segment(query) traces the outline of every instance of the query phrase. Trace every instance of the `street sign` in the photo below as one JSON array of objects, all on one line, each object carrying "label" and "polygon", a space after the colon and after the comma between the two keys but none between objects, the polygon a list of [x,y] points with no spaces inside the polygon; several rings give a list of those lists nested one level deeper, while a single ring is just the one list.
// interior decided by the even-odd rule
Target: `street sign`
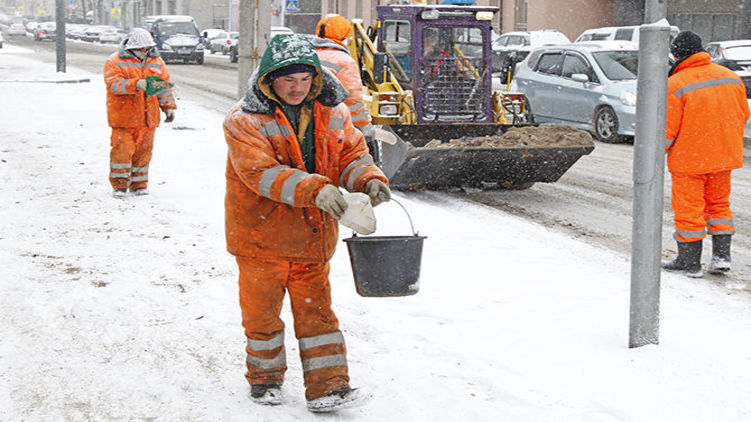
[{"label": "street sign", "polygon": [[299,10],[299,0],[285,0],[285,10],[288,12],[298,12]]},{"label": "street sign", "polygon": [[112,8],[111,11],[111,17],[116,18],[121,17],[122,13],[122,10],[119,8]]}]

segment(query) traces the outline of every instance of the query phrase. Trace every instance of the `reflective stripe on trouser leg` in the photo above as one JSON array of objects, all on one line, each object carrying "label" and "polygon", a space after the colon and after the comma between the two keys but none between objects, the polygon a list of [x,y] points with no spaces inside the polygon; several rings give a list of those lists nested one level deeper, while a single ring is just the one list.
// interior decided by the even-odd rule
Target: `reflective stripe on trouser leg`
[{"label": "reflective stripe on trouser leg", "polygon": [[264,261],[236,257],[239,269],[239,295],[242,314],[242,322],[247,340],[246,351],[246,377],[250,384],[281,384],[287,367],[284,343],[284,324],[279,316],[281,311],[285,291],[284,287],[289,273],[289,263]]},{"label": "reflective stripe on trouser leg", "polygon": [[109,180],[113,189],[128,188],[130,183],[130,177],[133,154],[135,150],[135,141],[134,134],[131,128],[112,128],[111,141]]},{"label": "reflective stripe on trouser leg", "polygon": [[338,321],[331,307],[330,285],[328,280],[329,262],[324,263],[291,263],[287,287],[290,297],[291,307],[294,318],[295,332],[300,344],[300,355],[302,362],[307,400],[316,399],[333,391],[349,386],[349,381],[344,340],[338,326]]},{"label": "reflective stripe on trouser leg", "polygon": [[707,175],[681,175],[671,174],[672,186],[672,194],[671,203],[674,213],[675,239],[679,242],[691,242],[703,239],[706,235],[706,222],[704,217],[705,209],[705,188]]},{"label": "reflective stripe on trouser leg", "polygon": [[133,167],[133,172],[131,178],[131,190],[139,188],[146,188],[148,184],[148,168],[152,156],[153,144],[155,132],[156,128],[134,128],[135,136],[135,148],[132,159]]},{"label": "reflective stripe on trouser leg", "polygon": [[731,170],[708,174],[705,192],[705,199],[706,203],[705,212],[705,217],[707,224],[707,234],[712,235],[730,235],[734,234],[735,230],[733,222],[733,215],[730,206],[731,180]]}]

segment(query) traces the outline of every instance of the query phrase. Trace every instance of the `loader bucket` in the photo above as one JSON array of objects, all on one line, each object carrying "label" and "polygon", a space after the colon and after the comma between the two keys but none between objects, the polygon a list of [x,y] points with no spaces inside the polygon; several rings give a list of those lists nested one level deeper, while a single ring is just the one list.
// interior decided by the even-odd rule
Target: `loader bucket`
[{"label": "loader bucket", "polygon": [[442,125],[438,127],[431,126],[400,126],[392,129],[400,137],[394,145],[383,144],[383,168],[392,188],[403,190],[425,189],[430,190],[442,190],[459,187],[486,187],[490,185],[516,189],[527,188],[537,182],[555,182],[582,156],[590,153],[594,148],[593,144],[554,146],[450,147],[414,146],[426,144],[425,129],[432,133],[426,138],[438,139],[476,137],[484,134],[500,134],[511,126],[496,125]]}]

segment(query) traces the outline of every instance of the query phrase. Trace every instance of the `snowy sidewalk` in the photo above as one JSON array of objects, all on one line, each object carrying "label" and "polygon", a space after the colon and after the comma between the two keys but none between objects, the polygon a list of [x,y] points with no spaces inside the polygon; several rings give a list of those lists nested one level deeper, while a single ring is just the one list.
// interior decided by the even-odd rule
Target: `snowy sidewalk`
[{"label": "snowy sidewalk", "polygon": [[[448,198],[438,193],[394,194],[408,209],[417,229],[426,236],[420,293],[407,298],[363,298],[356,295],[345,245],[341,243],[332,263],[333,302],[347,342],[352,383],[372,390],[374,398],[363,407],[317,418],[305,409],[300,364],[289,311],[286,307],[288,367],[284,405],[268,408],[250,403],[244,372],[244,342],[237,296],[235,261],[225,251],[223,224],[225,150],[220,115],[177,95],[179,108],[175,122],[158,128],[150,171],[150,196],[114,199],[107,179],[110,129],[106,125],[104,85],[101,76],[68,70],[91,81],[82,83],[7,82],[54,79],[54,67],[31,59],[31,53],[8,44],[0,52],[0,93],[3,99],[0,144],[0,421],[287,421],[310,420],[353,421],[681,421],[751,421],[751,298],[669,273],[663,276],[661,345],[628,350],[629,257],[615,255],[481,205]],[[401,208],[387,203],[376,210],[380,235],[408,233],[410,227]]]}]

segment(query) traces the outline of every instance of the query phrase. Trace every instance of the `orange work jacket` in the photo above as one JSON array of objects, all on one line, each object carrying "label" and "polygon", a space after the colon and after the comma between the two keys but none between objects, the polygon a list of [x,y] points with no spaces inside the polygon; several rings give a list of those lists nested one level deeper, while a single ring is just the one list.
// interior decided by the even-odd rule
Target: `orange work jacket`
[{"label": "orange work jacket", "polygon": [[666,146],[668,167],[671,173],[680,174],[705,174],[743,167],[743,135],[745,123],[750,114],[744,83],[735,73],[722,66],[711,63],[709,53],[699,52],[689,57],[679,64],[668,80]]},{"label": "orange work jacket", "polygon": [[226,232],[228,251],[234,255],[259,259],[304,262],[323,262],[332,258],[338,238],[338,223],[333,217],[315,206],[315,198],[322,187],[328,183],[344,187],[349,191],[362,191],[369,180],[376,178],[388,183],[386,177],[373,163],[362,134],[353,128],[348,108],[342,104],[328,108],[315,100],[313,111],[316,157],[316,173],[308,173],[305,169],[302,153],[292,126],[278,106],[269,114],[257,114],[244,111],[240,103],[233,107],[224,121],[224,130],[229,149],[226,174],[227,184],[225,204]]},{"label": "orange work jacket", "polygon": [[363,86],[357,63],[350,55],[346,47],[340,45],[334,41],[317,37],[313,41],[317,54],[322,65],[332,72],[347,90],[350,96],[344,101],[350,111],[353,123],[356,127],[361,128],[371,123],[372,120],[363,101]]},{"label": "orange work jacket", "polygon": [[144,91],[136,90],[137,81],[153,75],[158,76],[164,80],[170,80],[170,76],[165,63],[154,49],[150,50],[146,58],[143,62],[129,51],[121,46],[119,51],[109,56],[104,67],[104,75],[107,91],[107,104],[108,124],[112,127],[158,127],[160,123],[160,110],[177,109],[172,88],[147,98]]}]

